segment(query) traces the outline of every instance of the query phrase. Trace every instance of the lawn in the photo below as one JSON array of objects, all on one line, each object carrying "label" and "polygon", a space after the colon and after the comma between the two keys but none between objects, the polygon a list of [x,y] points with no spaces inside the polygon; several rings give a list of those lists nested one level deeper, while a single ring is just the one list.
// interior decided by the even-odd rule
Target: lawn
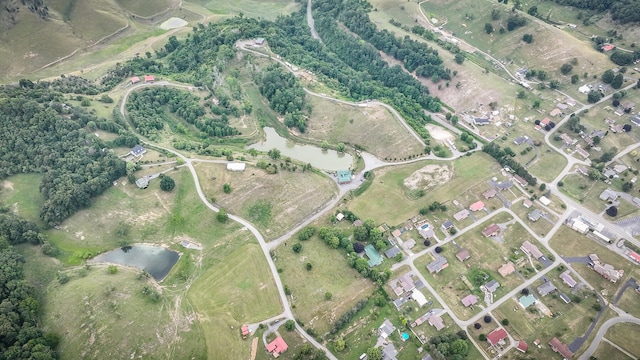
[{"label": "lawn", "polygon": [[[534,205],[527,209],[522,205],[522,201],[519,201],[511,206],[511,210],[515,212],[518,217],[534,231],[537,235],[542,237],[546,235],[553,227],[553,223],[549,222],[544,218],[542,218],[537,221],[532,221],[528,218],[528,214],[536,208],[540,208],[543,212],[545,210],[536,205]],[[547,217],[551,218],[555,222],[559,220],[552,214],[547,214]]]},{"label": "lawn", "polygon": [[560,188],[562,192],[578,201],[587,208],[597,213],[604,211],[608,203],[598,198],[602,191],[610,187],[610,186],[601,181],[594,181],[581,174],[569,174],[562,179],[564,186]]},{"label": "lawn", "polygon": [[[318,335],[322,336],[329,331],[335,320],[355,305],[359,300],[370,297],[375,287],[371,280],[365,278],[349,266],[342,250],[331,249],[317,237],[301,242],[302,250],[296,254],[292,249],[293,245],[299,241],[293,238],[283,243],[274,250],[278,270],[284,286],[288,287],[291,291],[290,301],[297,318],[305,324],[305,328],[311,327]],[[312,263],[312,270],[306,270],[306,263]],[[331,294],[330,301],[325,298],[326,292]]]},{"label": "lawn", "polygon": [[619,360],[629,360],[628,356],[610,344],[603,341],[601,341],[597,348],[592,357],[596,359]]},{"label": "lawn", "polygon": [[42,226],[43,224],[39,217],[41,207],[44,202],[44,199],[39,190],[42,179],[42,175],[38,174],[19,174],[7,178],[0,182],[0,203],[10,207],[12,211],[18,215],[36,223]]},{"label": "lawn", "polygon": [[[207,358],[238,359],[248,353],[249,341],[242,341],[239,328],[242,324],[261,321],[280,313],[282,309],[273,278],[269,271],[261,249],[255,243],[248,232],[237,232],[232,236],[226,238],[224,243],[204,249],[202,270],[188,290],[187,299],[192,304],[201,328],[206,335]],[[259,349],[264,349],[260,344]],[[219,351],[226,348],[224,352]]]},{"label": "lawn", "polygon": [[637,358],[640,357],[640,343],[637,342],[637,336],[640,332],[640,325],[629,323],[620,323],[614,325],[607,330],[605,337],[609,340],[633,355]]},{"label": "lawn", "polygon": [[167,0],[116,0],[118,4],[129,12],[138,16],[146,17],[154,15],[159,13],[169,8],[173,1]]},{"label": "lawn", "polygon": [[319,141],[325,140],[332,144],[344,143],[351,145],[357,145],[381,159],[403,159],[413,155],[422,155],[424,148],[400,123],[387,109],[379,105],[366,107],[359,107],[337,103],[324,99],[312,96],[307,96],[307,100],[313,109],[306,131],[299,136]]},{"label": "lawn", "polygon": [[[380,169],[375,171],[375,177],[371,186],[365,192],[348,203],[348,208],[361,217],[366,219],[370,218],[379,223],[385,222],[391,225],[398,224],[415,215],[420,208],[427,206],[435,201],[447,203],[448,211],[454,209],[448,202],[454,199],[463,200],[460,196],[476,199],[480,196],[468,190],[474,186],[481,184],[493,176],[493,172],[486,169],[498,169],[499,165],[486,155],[482,153],[475,153],[471,156],[461,158],[450,163],[423,161],[408,165]],[[422,183],[428,188],[424,197],[413,200],[408,196],[409,190],[404,184],[404,180],[416,171],[428,165],[447,166],[448,170],[453,172],[452,177],[445,183],[433,182],[428,184]]]},{"label": "lawn", "polygon": [[[249,165],[244,172],[229,172],[223,164],[197,163],[195,166],[205,195],[210,199],[215,198],[214,202],[224,208],[229,212],[245,218],[255,224],[267,239],[274,239],[280,236],[310,215],[323,208],[337,193],[334,182],[327,177],[311,171],[302,172],[300,166],[296,172],[281,170],[275,174],[270,175],[263,170]],[[227,195],[223,190],[223,184],[230,184],[231,192]]]},{"label": "lawn", "polygon": [[62,359],[74,359],[79,357],[87,359],[124,358],[123,354],[153,358],[166,358],[170,353],[182,358],[203,357],[205,349],[205,337],[200,327],[180,304],[180,296],[167,289],[163,290],[158,301],[154,302],[149,295],[144,295],[143,291],[156,291],[152,282],[146,278],[138,279],[139,271],[121,268],[116,274],[107,274],[105,267],[94,266],[88,269],[66,270],[72,280],[62,286],[57,281],[52,283],[46,294],[46,300],[43,304],[43,330],[61,334],[61,342],[58,350]]},{"label": "lawn", "polygon": [[639,294],[631,288],[628,288],[622,296],[617,305],[619,308],[635,317],[640,318],[640,294]]}]

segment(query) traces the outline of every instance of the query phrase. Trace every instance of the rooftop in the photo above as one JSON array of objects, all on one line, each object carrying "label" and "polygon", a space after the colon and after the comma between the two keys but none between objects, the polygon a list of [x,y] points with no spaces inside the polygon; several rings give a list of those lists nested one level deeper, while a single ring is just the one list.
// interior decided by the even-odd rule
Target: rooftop
[{"label": "rooftop", "polygon": [[557,289],[549,280],[542,285],[537,288],[538,293],[542,296],[545,296],[557,290]]},{"label": "rooftop", "polygon": [[284,352],[288,349],[288,346],[282,337],[277,337],[277,338],[268,344],[267,344],[266,348],[269,353],[280,354]]},{"label": "rooftop", "polygon": [[383,260],[382,256],[378,253],[374,246],[370,244],[369,244],[365,246],[365,253],[368,258],[369,258],[368,263],[369,266],[372,267],[379,265],[383,262]]},{"label": "rooftop", "polygon": [[476,304],[478,301],[479,300],[477,296],[472,294],[470,294],[461,299],[462,304],[466,307]]},{"label": "rooftop", "polygon": [[478,201],[476,202],[471,204],[469,208],[473,212],[481,210],[485,207],[485,205],[482,201]]},{"label": "rooftop", "polygon": [[436,254],[435,256],[435,260],[428,264],[427,265],[427,269],[428,269],[430,273],[437,273],[448,266],[448,262],[447,259],[441,256]]},{"label": "rooftop", "polygon": [[468,250],[464,249],[462,249],[457,253],[456,254],[456,258],[460,261],[464,261],[470,258],[471,256]]},{"label": "rooftop", "polygon": [[490,224],[490,225],[484,228],[482,232],[484,236],[488,237],[491,236],[497,235],[497,234],[500,230],[500,226],[496,224]]},{"label": "rooftop", "polygon": [[340,184],[347,183],[351,181],[351,172],[347,170],[339,170],[338,172],[337,170],[338,183]]},{"label": "rooftop", "polygon": [[529,255],[535,258],[536,259],[543,257],[543,253],[538,249],[538,247],[527,240],[527,241],[523,242],[521,249],[522,250]]},{"label": "rooftop", "polygon": [[508,337],[506,330],[502,328],[498,328],[493,331],[487,335],[487,341],[488,341],[490,345],[494,346]]},{"label": "rooftop", "polygon": [[519,301],[520,305],[525,309],[532,305],[536,302],[536,298],[531,294],[528,295],[519,297]]}]

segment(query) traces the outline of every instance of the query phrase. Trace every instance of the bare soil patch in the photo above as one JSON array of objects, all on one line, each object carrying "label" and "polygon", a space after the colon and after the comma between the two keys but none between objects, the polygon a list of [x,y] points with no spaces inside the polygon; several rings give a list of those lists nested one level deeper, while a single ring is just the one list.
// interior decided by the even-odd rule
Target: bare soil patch
[{"label": "bare soil patch", "polygon": [[440,142],[444,142],[450,139],[453,140],[455,139],[455,136],[448,131],[438,126],[432,124],[428,124],[425,126],[429,133],[433,139]]},{"label": "bare soil patch", "polygon": [[454,173],[447,165],[427,165],[424,167],[417,170],[403,181],[404,185],[411,190],[428,189],[435,186],[444,184],[451,179]]}]

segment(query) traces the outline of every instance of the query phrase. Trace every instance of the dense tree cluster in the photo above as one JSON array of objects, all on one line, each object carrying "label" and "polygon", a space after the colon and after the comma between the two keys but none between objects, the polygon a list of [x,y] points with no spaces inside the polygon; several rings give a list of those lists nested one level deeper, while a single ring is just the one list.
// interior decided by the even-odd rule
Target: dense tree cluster
[{"label": "dense tree cluster", "polygon": [[341,315],[334,323],[330,331],[331,334],[335,334],[349,324],[355,315],[368,304],[368,299],[363,299],[358,302],[350,309]]},{"label": "dense tree cluster", "polygon": [[512,157],[506,149],[501,149],[500,146],[494,143],[490,143],[483,147],[483,151],[491,156],[496,160],[503,166],[507,166],[511,169],[518,175],[527,181],[530,185],[535,186],[538,180],[530,174],[524,167],[515,160]]},{"label": "dense tree cluster", "polygon": [[0,178],[20,173],[34,172],[43,174],[40,190],[45,200],[40,213],[42,220],[50,225],[55,225],[79,209],[88,206],[91,198],[102,193],[113,181],[126,174],[125,163],[107,149],[104,142],[83,129],[90,122],[98,119],[82,110],[61,106],[61,94],[48,89],[28,89],[10,86],[5,86],[0,89],[0,121],[3,125],[0,131]]},{"label": "dense tree cluster", "polygon": [[56,359],[57,355],[54,350],[59,340],[55,334],[44,334],[38,327],[38,317],[40,306],[33,288],[24,280],[23,269],[24,260],[13,248],[11,244],[15,244],[27,242],[36,244],[42,241],[43,235],[39,233],[35,224],[28,222],[10,214],[0,214],[0,280],[0,304],[2,304],[0,312],[0,359]]},{"label": "dense tree cluster", "polygon": [[306,117],[303,113],[305,102],[305,93],[302,87],[293,74],[284,70],[279,66],[275,64],[266,68],[262,75],[259,88],[262,95],[269,100],[271,108],[275,111],[284,116],[286,127],[296,127],[303,133],[306,128]]},{"label": "dense tree cluster", "polygon": [[464,331],[460,331],[455,334],[445,334],[433,336],[429,340],[429,353],[433,358],[434,360],[457,359],[464,359],[468,354],[470,344],[467,336]]},{"label": "dense tree cluster", "polygon": [[593,10],[597,12],[603,12],[610,11],[613,20],[617,21],[623,24],[635,22],[640,22],[640,0],[555,0],[557,4],[573,6],[582,9]]},{"label": "dense tree cluster", "polygon": [[185,131],[180,124],[176,124],[171,117],[167,115],[166,110],[190,124],[209,136],[216,137],[230,136],[239,134],[238,130],[228,125],[228,117],[224,114],[219,118],[205,117],[206,113],[205,109],[200,103],[200,98],[186,91],[168,87],[149,87],[131,94],[127,102],[127,108],[131,121],[138,132],[146,136],[151,135],[163,128],[165,124],[173,125],[179,133]]}]

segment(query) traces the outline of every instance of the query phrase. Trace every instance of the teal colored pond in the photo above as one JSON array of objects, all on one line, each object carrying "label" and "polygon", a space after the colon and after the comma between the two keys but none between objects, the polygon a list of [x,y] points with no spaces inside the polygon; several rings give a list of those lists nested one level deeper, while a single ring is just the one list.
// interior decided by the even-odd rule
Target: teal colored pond
[{"label": "teal colored pond", "polygon": [[176,264],[180,257],[179,253],[161,247],[148,245],[134,245],[112,250],[99,255],[89,260],[89,263],[112,263],[122,265],[135,267],[144,270],[148,273],[157,281],[161,281],[168,274],[172,267]]}]

